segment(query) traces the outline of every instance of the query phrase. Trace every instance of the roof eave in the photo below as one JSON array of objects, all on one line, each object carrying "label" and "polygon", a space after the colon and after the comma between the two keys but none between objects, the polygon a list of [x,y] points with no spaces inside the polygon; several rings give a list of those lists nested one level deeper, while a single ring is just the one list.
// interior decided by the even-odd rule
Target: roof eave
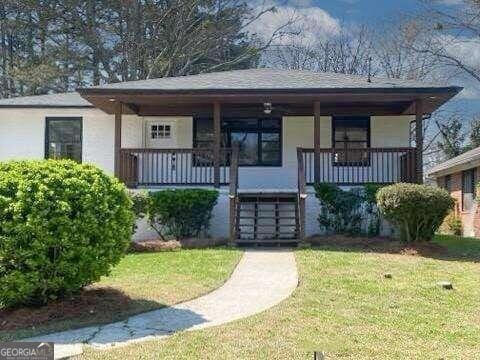
[{"label": "roof eave", "polygon": [[0,104],[0,108],[30,108],[34,109],[51,108],[95,108],[94,104],[90,105],[57,105],[51,104],[47,105],[37,104],[32,105],[32,104],[27,105],[17,104]]},{"label": "roof eave", "polygon": [[479,166],[480,166],[480,157],[475,157],[477,158],[472,158],[467,160],[461,161],[463,162],[453,164],[446,167],[442,167],[438,169],[433,169],[428,172],[427,176],[436,178],[447,175],[466,170]]},{"label": "roof eave", "polygon": [[224,88],[214,89],[166,89],[138,88],[79,88],[75,90],[83,96],[85,95],[132,94],[173,95],[177,94],[181,95],[185,94],[190,95],[200,94],[204,95],[213,94],[211,95],[226,94],[260,94],[264,93],[281,94],[304,94],[308,93],[329,94],[335,93],[344,94],[368,94],[372,93],[407,94],[451,94],[452,98],[464,88],[456,86],[450,86],[448,87],[403,87],[347,88],[349,87],[341,88],[262,88],[240,89],[233,88],[229,89]]}]

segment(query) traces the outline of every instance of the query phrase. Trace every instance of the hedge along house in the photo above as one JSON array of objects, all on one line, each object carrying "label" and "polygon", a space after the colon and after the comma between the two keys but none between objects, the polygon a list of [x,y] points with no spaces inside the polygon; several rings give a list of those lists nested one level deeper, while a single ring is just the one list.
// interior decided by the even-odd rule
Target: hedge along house
[{"label": "hedge along house", "polygon": [[455,214],[462,220],[462,231],[464,236],[469,236],[480,237],[480,209],[477,204],[476,199],[476,185],[480,180],[480,147],[478,147],[446,161],[435,166],[429,170],[428,176],[434,179],[439,187],[441,187],[448,191],[455,200],[456,204],[455,209]]},{"label": "hedge along house", "polygon": [[[320,210],[311,186],[317,181],[352,187],[368,183],[422,182],[422,122],[424,115],[433,112],[462,89],[412,81],[298,71],[253,69],[119,83],[80,89],[75,93],[38,96],[0,100],[0,156],[2,160],[16,158],[70,157],[87,163],[93,163],[116,176],[131,188],[159,189],[173,187],[214,187],[220,190],[221,195],[212,220],[211,235],[231,238],[239,242],[294,241],[319,232],[317,217]],[[151,236],[145,228],[140,228],[136,238],[145,238]]]}]

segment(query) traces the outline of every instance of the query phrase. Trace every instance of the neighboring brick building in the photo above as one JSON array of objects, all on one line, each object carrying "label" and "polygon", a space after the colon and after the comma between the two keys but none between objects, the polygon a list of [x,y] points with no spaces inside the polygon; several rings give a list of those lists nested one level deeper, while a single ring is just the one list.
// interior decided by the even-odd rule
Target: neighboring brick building
[{"label": "neighboring brick building", "polygon": [[456,206],[455,213],[462,218],[463,232],[463,236],[471,236],[480,237],[480,206],[477,205],[476,196],[476,185],[480,180],[480,146],[456,157],[437,165],[428,172],[428,176],[436,180],[437,185],[449,191],[456,202]]}]

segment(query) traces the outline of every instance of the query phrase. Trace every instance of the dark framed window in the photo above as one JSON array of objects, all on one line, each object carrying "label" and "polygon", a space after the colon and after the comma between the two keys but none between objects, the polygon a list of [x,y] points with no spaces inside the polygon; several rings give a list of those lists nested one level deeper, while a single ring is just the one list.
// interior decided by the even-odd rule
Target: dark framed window
[{"label": "dark framed window", "polygon": [[444,177],[444,189],[449,192],[451,192],[451,175],[449,174]]},{"label": "dark framed window", "polygon": [[[239,166],[281,166],[282,162],[281,119],[275,118],[223,118],[221,125],[221,147],[232,147],[237,146],[239,149]],[[194,122],[194,137],[193,142],[195,148],[213,148],[213,120],[210,118],[196,118]]]},{"label": "dark framed window", "polygon": [[368,151],[361,151],[370,147],[370,117],[350,117],[332,117],[332,144],[334,149],[336,150],[334,156],[334,165],[343,166],[370,166],[370,157]]},{"label": "dark framed window", "polygon": [[81,163],[82,159],[82,117],[46,117],[45,142],[45,158],[60,159],[71,159]]},{"label": "dark framed window", "polygon": [[462,172],[462,211],[470,211],[473,207],[474,202],[475,198],[475,169],[470,169]]}]

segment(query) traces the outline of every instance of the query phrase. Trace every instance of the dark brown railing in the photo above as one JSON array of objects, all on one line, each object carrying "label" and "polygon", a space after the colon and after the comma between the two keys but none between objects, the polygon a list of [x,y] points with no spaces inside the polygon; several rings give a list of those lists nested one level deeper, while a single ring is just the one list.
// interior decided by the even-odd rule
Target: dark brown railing
[{"label": "dark brown railing", "polygon": [[229,203],[230,209],[229,213],[230,227],[230,239],[233,243],[236,239],[236,231],[237,213],[238,191],[238,149],[236,146],[232,151],[231,159],[230,164],[230,170],[229,199]]},{"label": "dark brown railing", "polygon": [[[176,185],[215,185],[214,154],[212,149],[131,149],[121,148],[119,158],[120,162],[119,177],[128,187],[147,186]],[[231,149],[222,148],[220,152],[219,177],[218,181],[219,185],[228,185],[230,181],[230,165],[232,152]]]},{"label": "dark brown railing", "polygon": [[306,190],[306,181],[304,159],[303,152],[301,148],[297,148],[298,174],[297,173],[298,181],[298,190],[297,197],[298,214],[299,240],[303,241],[305,237],[305,223],[306,225],[305,217],[306,205],[305,203],[307,195]]},{"label": "dark brown railing", "polygon": [[314,149],[301,149],[306,183],[310,185],[316,182],[327,183],[333,183],[342,185],[373,183],[384,184],[400,182],[415,182],[416,178],[415,167],[416,156],[415,155],[415,148],[369,148],[365,149],[351,149],[347,150],[339,149],[321,149],[319,165],[320,169],[319,175],[319,179],[315,179],[314,162]]}]

